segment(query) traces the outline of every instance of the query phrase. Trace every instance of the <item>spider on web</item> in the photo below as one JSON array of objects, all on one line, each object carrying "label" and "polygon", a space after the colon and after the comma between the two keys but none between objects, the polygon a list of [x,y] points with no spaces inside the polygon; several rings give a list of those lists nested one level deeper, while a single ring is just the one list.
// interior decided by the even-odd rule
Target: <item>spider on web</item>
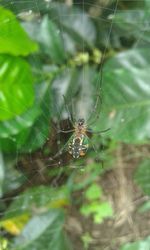
[{"label": "spider on web", "polygon": [[[74,159],[77,159],[86,155],[87,152],[91,141],[91,135],[95,134],[99,135],[102,133],[104,133],[110,130],[110,128],[104,129],[106,130],[97,131],[93,131],[91,128],[91,127],[96,121],[99,117],[99,115],[96,115],[96,119],[94,119],[94,122],[90,123],[87,122],[91,119],[91,114],[87,121],[82,117],[81,117],[76,120],[73,118],[71,113],[68,107],[67,102],[65,96],[63,96],[64,100],[64,102],[68,115],[68,120],[72,127],[72,129],[64,130],[60,130],[56,132],[58,133],[62,133],[66,134],[68,133],[72,133],[72,134],[69,138],[65,144],[59,151],[53,158],[51,158],[49,159],[53,159],[59,156],[64,152],[68,152]],[[96,113],[97,111],[98,104],[100,101],[100,95],[97,95],[97,98],[96,103],[93,108],[91,113],[92,115]]]}]

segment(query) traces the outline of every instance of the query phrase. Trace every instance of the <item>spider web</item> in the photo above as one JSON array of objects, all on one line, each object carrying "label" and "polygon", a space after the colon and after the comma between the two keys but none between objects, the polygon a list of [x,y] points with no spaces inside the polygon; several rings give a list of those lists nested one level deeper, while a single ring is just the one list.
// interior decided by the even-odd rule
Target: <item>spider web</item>
[{"label": "spider web", "polygon": [[[54,179],[47,179],[44,175],[44,171],[49,167],[60,168],[59,161],[52,160],[48,161],[49,157],[43,156],[43,146],[36,152],[30,152],[25,156],[21,153],[19,149],[16,151],[15,158],[13,154],[8,161],[7,165],[10,172],[11,173],[6,175],[6,184],[12,188],[12,191],[7,194],[2,200],[3,203],[11,202],[22,198],[23,194],[20,195],[20,188],[19,183],[15,184],[17,174],[17,181],[19,178],[24,179],[22,189],[26,188],[28,184],[31,187],[40,184],[44,184],[54,186],[56,182],[56,185],[58,180],[61,182],[60,175],[61,177],[62,170],[58,171]],[[47,141],[47,145],[51,147],[53,146],[53,143],[57,144],[54,155],[60,150],[65,142],[63,135],[57,134],[57,131],[61,129],[66,129],[67,125],[69,130],[70,125],[67,120],[69,113],[65,107],[60,111],[63,101],[64,103],[63,95],[66,96],[67,82],[63,89],[60,88],[62,79],[57,80],[57,86],[54,79],[53,84],[53,93],[57,93],[59,90],[59,98],[55,104],[53,98],[54,111],[55,115],[50,133],[54,133],[56,142],[53,142],[53,137],[49,142],[49,135],[45,134],[41,134]],[[73,104],[68,101],[69,112],[72,108],[77,108],[73,112],[76,120],[81,116],[87,119],[87,115],[91,114],[94,110],[95,113],[94,107],[96,102],[96,98],[94,103],[90,103],[91,99],[89,93],[93,93],[95,91],[87,89],[89,85],[85,86],[87,82],[85,69],[83,69],[81,76],[80,82],[78,83],[80,87],[82,86],[83,91],[77,102],[76,102],[76,98]],[[42,16],[41,12],[41,8],[43,1],[40,2],[35,0],[31,0],[29,1],[6,1],[5,8],[13,8],[16,15],[19,19],[23,14],[25,17],[29,17],[33,14],[38,16],[40,22]],[[112,4],[113,8],[108,7],[106,3],[110,1],[102,1],[102,5],[95,4],[91,2],[86,2],[82,1],[82,3],[74,3],[70,0],[66,0],[65,4],[69,6],[76,6],[81,8],[83,12],[83,28],[84,26],[84,14],[88,5],[92,13],[97,10],[98,14],[104,11],[112,11],[111,17],[115,16],[118,6],[119,0],[116,1]],[[96,17],[91,14],[93,20],[100,18],[105,23],[109,22],[109,29],[106,35],[105,41],[105,45],[103,49],[99,73],[95,89],[101,91],[102,89],[103,65],[109,44],[109,40],[113,29],[113,17],[111,21],[102,17]],[[30,8],[23,8],[21,12],[17,13],[17,6],[25,3],[26,2],[27,6],[29,3]],[[63,33],[64,29],[61,23],[62,16],[61,11],[57,17],[60,23],[59,28],[60,34]],[[11,175],[12,161],[15,168],[15,173],[13,178]],[[82,51],[83,55],[86,51],[86,47],[84,39],[82,45]],[[46,1],[48,6],[51,8],[51,3],[56,1]],[[44,101],[44,106],[49,110],[49,104]],[[43,115],[49,124],[49,119],[45,113]],[[39,127],[37,130],[37,135],[42,133],[41,132]],[[71,67],[67,66],[65,72],[69,71]],[[74,89],[71,93],[72,99],[74,96]],[[59,122],[66,119],[61,125],[57,123]],[[5,236],[5,231],[1,231],[2,235]],[[36,55],[34,55],[34,61],[37,61]],[[3,213],[3,209],[0,214],[2,217]],[[59,141],[64,140],[62,144]],[[83,109],[79,110],[82,105]],[[80,175],[84,174],[83,170]],[[32,166],[32,170],[28,168]],[[7,211],[6,209],[5,215],[7,215]],[[99,102],[101,106],[101,99]],[[76,107],[74,103],[78,103],[77,104]],[[89,17],[90,15],[89,11],[88,13]],[[64,82],[66,79],[64,76]],[[68,168],[67,171],[71,171]],[[37,191],[37,197],[39,194]],[[53,18],[50,19],[53,21]],[[68,139],[70,135],[69,133]],[[52,156],[50,159],[54,157]],[[67,14],[66,17],[67,20]]]}]

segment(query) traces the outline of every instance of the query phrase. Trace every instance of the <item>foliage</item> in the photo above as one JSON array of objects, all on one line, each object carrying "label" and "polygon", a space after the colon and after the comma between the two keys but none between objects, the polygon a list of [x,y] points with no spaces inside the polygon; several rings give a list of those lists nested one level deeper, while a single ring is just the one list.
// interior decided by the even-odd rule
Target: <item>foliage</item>
[{"label": "foliage", "polygon": [[[42,215],[38,215],[34,216],[33,217],[25,227],[22,233],[15,240],[14,247],[16,250],[27,249],[31,249],[36,248],[37,250],[42,248],[43,249],[58,249],[67,250],[71,249],[69,244],[64,235],[63,232],[64,217],[60,210],[56,211],[50,211],[46,213],[42,213]],[[30,231],[30,235],[29,237],[29,233]],[[50,237],[51,235],[51,239],[50,241]]]},{"label": "foliage", "polygon": [[105,218],[110,217],[114,214],[113,213],[112,209],[108,202],[106,202],[102,201],[102,192],[101,188],[97,185],[95,184],[91,184],[93,185],[89,186],[85,192],[85,197],[87,201],[82,206],[80,210],[82,214],[86,216],[93,215],[94,222],[97,223],[101,223],[104,219]]},{"label": "foliage", "polygon": [[[37,50],[37,44],[30,40],[30,39],[25,32],[18,22],[14,14],[8,10],[1,7],[0,8],[0,54],[8,54],[16,56],[22,55],[24,56],[29,54]],[[19,36],[19,40],[18,38]]]},{"label": "foliage", "polygon": [[0,250],[7,250],[8,248],[7,249],[8,242],[5,238],[1,237],[3,238],[0,238]]},{"label": "foliage", "polygon": [[141,188],[144,193],[150,196],[150,181],[149,183],[150,170],[149,165],[150,167],[150,161],[149,159],[145,159],[139,166],[135,174],[135,180],[136,182]]},{"label": "foliage", "polygon": [[125,244],[127,245],[122,246],[120,250],[146,250],[146,249],[148,250],[150,245],[150,237],[146,238],[142,240],[136,242],[130,243]]},{"label": "foliage", "polygon": [[141,213],[145,212],[150,211],[150,201],[146,201],[145,203],[141,205],[138,211]]},{"label": "foliage", "polygon": [[[3,240],[4,247],[18,250],[37,249],[73,249],[65,233],[64,225],[68,207],[72,204],[79,203],[81,213],[88,216],[92,215],[95,223],[101,223],[106,217],[112,217],[113,213],[111,206],[104,197],[102,188],[97,183],[97,177],[105,173],[105,168],[101,168],[101,161],[105,161],[107,169],[111,167],[114,160],[112,153],[118,142],[142,145],[149,142],[150,136],[150,101],[149,68],[150,64],[149,47],[149,1],[118,1],[117,10],[115,14],[115,1],[108,1],[106,8],[99,7],[91,16],[90,4],[85,3],[84,13],[80,4],[69,6],[58,1],[52,1],[36,0],[37,8],[34,1],[18,1],[1,0],[0,15],[0,147],[1,151],[0,158],[0,194],[6,196],[16,190],[17,196],[11,200],[9,206],[3,199],[0,207],[3,215],[0,224],[6,232],[14,237],[6,244],[7,240]],[[52,169],[59,164],[54,160],[50,163],[46,160],[58,151],[55,141],[62,137],[62,146],[66,143],[70,135],[59,136],[55,128],[61,129],[61,123],[64,125],[72,106],[75,120],[82,115],[93,127],[95,131],[111,128],[105,135],[105,139],[97,133],[90,141],[89,158],[93,160],[89,165],[87,159],[77,161],[75,170],[71,168]],[[141,163],[135,175],[135,181],[141,188],[145,194],[149,195],[149,159]],[[64,174],[67,181],[57,188],[40,185],[50,183],[53,178],[59,179],[60,172]],[[150,239],[147,239],[124,246],[120,249],[142,249],[144,244],[145,250]],[[71,196],[79,191],[84,192],[84,202],[81,207],[80,200],[73,201]],[[41,178],[37,186],[31,187],[28,182],[31,176],[35,178],[38,173]],[[24,169],[21,163],[27,162],[28,156],[35,157],[28,169]],[[41,169],[36,170],[36,156]],[[95,145],[96,153],[92,153],[93,141]],[[149,208],[149,202],[143,207],[144,211]],[[67,157],[61,157],[68,165]],[[91,240],[86,237],[85,243]],[[100,93],[100,100],[96,97]],[[40,152],[43,158],[39,158]],[[51,241],[48,240],[51,234]]]}]

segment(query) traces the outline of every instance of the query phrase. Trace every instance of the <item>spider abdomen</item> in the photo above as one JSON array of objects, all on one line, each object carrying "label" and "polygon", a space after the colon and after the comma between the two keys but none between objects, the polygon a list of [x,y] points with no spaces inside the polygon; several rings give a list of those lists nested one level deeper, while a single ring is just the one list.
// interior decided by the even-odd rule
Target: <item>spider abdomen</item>
[{"label": "spider abdomen", "polygon": [[88,149],[88,137],[85,135],[81,134],[80,136],[73,135],[71,138],[69,145],[68,151],[73,157],[74,158],[79,158],[80,156],[84,156],[86,153]]}]

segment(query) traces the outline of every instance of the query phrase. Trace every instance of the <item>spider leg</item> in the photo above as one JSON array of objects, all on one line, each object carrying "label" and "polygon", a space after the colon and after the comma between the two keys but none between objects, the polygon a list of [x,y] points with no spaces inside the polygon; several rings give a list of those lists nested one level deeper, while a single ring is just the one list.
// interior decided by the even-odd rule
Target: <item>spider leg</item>
[{"label": "spider leg", "polygon": [[61,158],[62,153],[68,150],[67,149],[68,141],[54,156],[48,158],[48,160],[53,160],[51,161],[55,160],[59,155]]},{"label": "spider leg", "polygon": [[56,133],[68,133],[76,131],[73,129],[71,130],[60,130]]},{"label": "spider leg", "polygon": [[48,158],[50,159],[47,160],[54,160],[59,156],[60,158],[63,152],[67,152],[68,150],[68,146],[71,140],[72,140],[72,135],[69,140],[66,142],[64,146],[62,146],[62,148],[53,156]]}]

